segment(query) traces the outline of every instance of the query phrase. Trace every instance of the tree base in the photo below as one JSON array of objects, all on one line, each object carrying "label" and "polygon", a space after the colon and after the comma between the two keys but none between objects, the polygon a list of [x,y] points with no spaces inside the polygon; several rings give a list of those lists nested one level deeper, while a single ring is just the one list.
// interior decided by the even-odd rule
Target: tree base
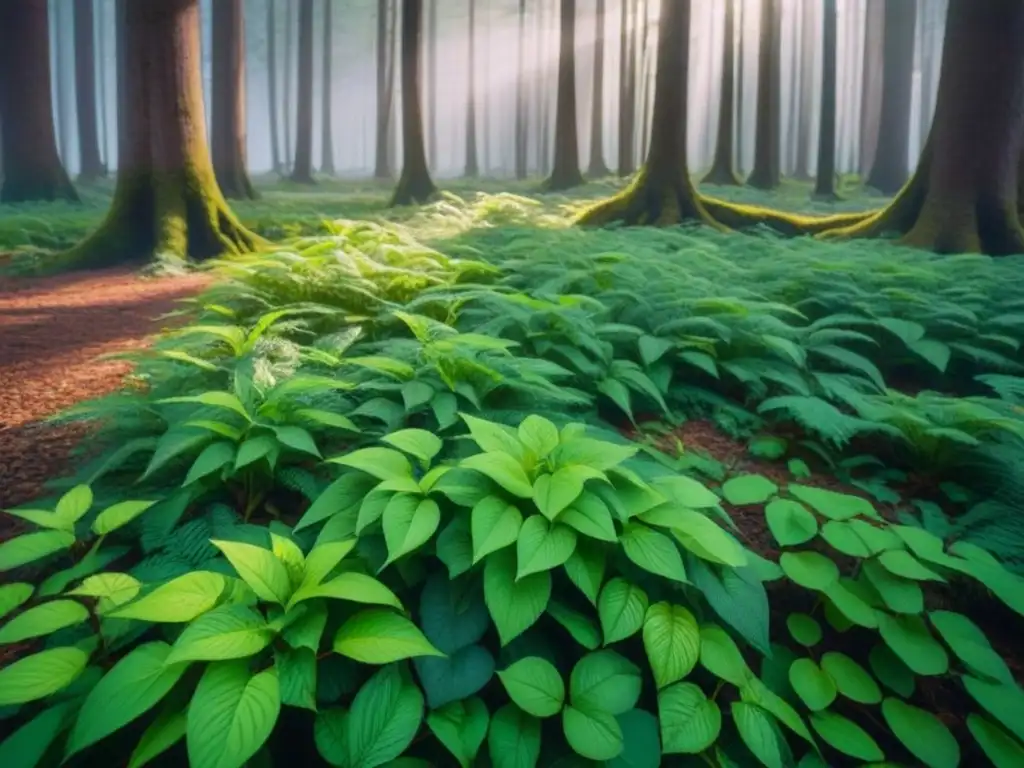
[{"label": "tree base", "polygon": [[17,172],[13,169],[8,168],[0,188],[0,203],[9,204],[28,202],[46,202],[65,201],[77,203],[80,199],[65,170],[59,166],[46,172],[31,171]]},{"label": "tree base", "polygon": [[577,169],[573,171],[555,171],[541,184],[541,192],[563,192],[584,185],[585,181],[581,172]]},{"label": "tree base", "polygon": [[602,162],[600,163],[591,163],[586,173],[586,177],[590,179],[602,179],[612,175],[611,170]]},{"label": "tree base", "polygon": [[389,207],[397,207],[428,203],[438,195],[439,191],[429,174],[425,171],[421,173],[403,172],[394,191]]},{"label": "tree base", "polygon": [[742,182],[739,176],[733,169],[726,166],[714,165],[700,182],[706,184],[722,186],[742,186]]}]

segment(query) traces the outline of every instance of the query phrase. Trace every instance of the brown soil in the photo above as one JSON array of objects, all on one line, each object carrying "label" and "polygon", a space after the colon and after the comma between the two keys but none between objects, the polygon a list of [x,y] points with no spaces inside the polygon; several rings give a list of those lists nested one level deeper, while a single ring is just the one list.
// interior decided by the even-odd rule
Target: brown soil
[{"label": "brown soil", "polygon": [[[176,308],[178,301],[196,294],[210,279],[200,275],[161,279],[146,279],[120,268],[42,278],[0,278],[0,509],[26,503],[41,493],[44,481],[64,474],[69,453],[88,431],[84,425],[53,426],[43,420],[76,403],[116,391],[132,366],[126,361],[96,360],[100,356],[133,350],[145,346],[147,338],[171,322],[158,319]],[[10,533],[6,521],[0,528],[0,540]]]}]

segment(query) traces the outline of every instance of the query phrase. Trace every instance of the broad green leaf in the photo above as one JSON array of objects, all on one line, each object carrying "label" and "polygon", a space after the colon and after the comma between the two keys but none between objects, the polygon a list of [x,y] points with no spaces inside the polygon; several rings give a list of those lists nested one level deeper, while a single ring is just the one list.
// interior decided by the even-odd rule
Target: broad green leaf
[{"label": "broad green leaf", "polygon": [[634,446],[618,445],[611,443],[580,436],[567,437],[563,434],[561,443],[552,453],[550,458],[556,467],[575,465],[585,466],[598,471],[606,471],[613,468],[635,455],[638,449]]},{"label": "broad green leaf", "polygon": [[981,706],[1019,739],[1024,740],[1024,692],[1018,684],[1011,682],[992,682],[964,674],[961,680],[969,695]]},{"label": "broad green leaf", "polygon": [[793,662],[789,669],[789,681],[796,693],[808,708],[813,711],[819,711],[825,709],[835,700],[837,693],[836,685],[832,678],[819,667],[811,658],[800,658]]},{"label": "broad green leaf", "polygon": [[477,696],[461,701],[456,701],[429,713],[427,717],[427,724],[433,734],[457,760],[461,768],[469,768],[473,763],[487,735],[490,718],[485,704]]},{"label": "broad green leaf", "polygon": [[92,523],[92,532],[98,535],[105,535],[126,525],[134,520],[154,505],[156,501],[125,501],[113,505],[103,510]]},{"label": "broad green leaf", "polygon": [[412,412],[417,410],[431,401],[435,394],[434,387],[425,382],[414,380],[408,382],[402,386],[401,393],[402,391],[403,404],[407,413]]},{"label": "broad green leaf", "polygon": [[313,732],[315,744],[318,752],[325,762],[333,766],[340,768],[347,766],[352,762],[349,752],[349,713],[344,709],[336,708],[320,709],[315,717]]},{"label": "broad green leaf", "polygon": [[211,664],[206,669],[190,702],[187,715],[186,740],[189,763],[192,768],[240,768],[265,744],[277,721],[281,704],[278,677],[274,667],[252,675],[247,661],[229,661]]},{"label": "broad green leaf", "polygon": [[728,480],[722,485],[722,492],[727,502],[735,506],[742,506],[765,503],[773,496],[778,493],[778,486],[773,482],[764,476],[755,474],[748,474],[735,477]]},{"label": "broad green leaf", "polygon": [[707,697],[699,687],[691,683],[681,682],[662,689],[658,694],[658,706],[663,750],[665,754],[699,754],[715,743],[721,730],[722,718],[718,705]]},{"label": "broad green leaf", "polygon": [[837,652],[825,652],[821,658],[821,666],[824,671],[834,682],[839,693],[849,699],[862,704],[879,704],[882,699],[882,693],[877,683],[865,669],[852,659],[844,654]]},{"label": "broad green leaf", "polygon": [[932,714],[895,698],[886,698],[882,703],[882,716],[892,732],[912,754],[929,768],[956,768],[960,763],[960,751],[957,741],[942,722]]},{"label": "broad green leaf", "polygon": [[303,601],[318,598],[335,599],[364,604],[391,606],[403,611],[403,606],[395,594],[378,580],[370,576],[355,571],[342,573],[325,583],[310,587],[302,587],[293,595],[289,605],[289,609]]},{"label": "broad green leaf", "polygon": [[504,646],[535,624],[546,609],[551,593],[551,574],[546,571],[532,574],[520,579],[516,579],[516,556],[511,550],[505,549],[490,555],[485,562],[483,579],[485,602],[499,634],[500,642]]},{"label": "broad green leaf", "polygon": [[820,737],[837,751],[861,761],[876,762],[884,760],[885,756],[873,738],[857,724],[842,716],[829,711],[813,712],[810,717],[811,726]]},{"label": "broad green leaf", "polygon": [[205,613],[187,626],[175,642],[166,663],[170,664],[185,661],[214,661],[245,658],[254,655],[268,646],[273,639],[274,632],[261,615],[249,607],[242,605],[225,605]]},{"label": "broad green leaf", "polygon": [[128,768],[138,768],[150,762],[185,737],[187,726],[187,710],[165,709],[150,725],[143,734],[130,757]]},{"label": "broad green leaf", "polygon": [[243,404],[235,394],[223,391],[209,391],[193,396],[182,396],[165,398],[156,402],[160,404],[194,404],[220,408],[233,411],[247,420],[252,421]]},{"label": "broad green leaf", "polygon": [[343,475],[328,486],[313,502],[294,528],[296,532],[325,520],[337,514],[343,514],[347,511],[358,507],[375,484],[373,479],[360,472],[352,472]]},{"label": "broad green leaf", "polygon": [[1015,768],[1024,764],[1024,746],[989,720],[973,713],[968,716],[966,721],[968,728],[986,755],[996,768]]},{"label": "broad green leaf", "polygon": [[788,630],[795,641],[800,644],[809,647],[816,645],[822,640],[822,630],[817,621],[809,615],[801,613],[792,613],[787,616],[786,622]]},{"label": "broad green leaf", "polygon": [[618,756],[624,749],[624,738],[622,730],[616,718],[610,713],[592,706],[574,705],[566,706],[563,712],[563,728],[566,740],[571,748],[580,756],[590,760],[601,761],[608,761]]},{"label": "broad green leaf", "polygon": [[456,515],[439,534],[436,541],[436,553],[439,560],[444,564],[448,571],[449,577],[453,579],[469,570],[474,564],[472,539],[470,529],[470,522],[462,515]]},{"label": "broad green leaf", "polygon": [[335,652],[363,663],[380,665],[418,656],[444,656],[441,652],[434,648],[422,633],[409,619],[385,609],[367,609],[355,614],[342,624],[333,640],[333,648]]},{"label": "broad green leaf", "polygon": [[752,703],[740,701],[731,703],[732,716],[741,738],[746,746],[762,764],[768,768],[786,768],[790,760],[789,749],[779,729],[768,712]]},{"label": "broad green leaf", "polygon": [[305,572],[305,557],[300,547],[290,538],[286,535],[281,535],[271,531],[270,536],[272,553],[285,567],[288,573],[290,583],[293,588],[297,587],[302,583]]},{"label": "broad green leaf", "polygon": [[540,757],[541,745],[541,721],[525,713],[513,704],[508,704],[497,711],[491,719],[488,735],[488,748],[493,768],[535,768]]},{"label": "broad green leaf", "polygon": [[877,560],[872,559],[863,562],[863,576],[872,585],[888,608],[896,613],[909,614],[918,614],[924,611],[924,600],[922,588],[915,582],[893,574],[882,566]]},{"label": "broad green leaf", "polygon": [[605,764],[610,768],[658,768],[661,764],[662,751],[659,736],[659,723],[657,718],[646,710],[634,709],[615,717],[623,736],[623,747],[619,755]]},{"label": "broad green leaf", "polygon": [[595,494],[585,490],[569,507],[562,512],[559,518],[559,522],[572,528],[588,537],[602,541],[613,543],[618,541],[618,535],[615,528],[612,514],[607,505]]},{"label": "broad green leaf", "polygon": [[946,580],[934,571],[920,563],[913,555],[904,550],[889,550],[881,553],[878,557],[879,563],[892,574],[908,579],[917,580],[927,580],[944,582]]},{"label": "broad green leaf", "polygon": [[364,684],[355,698],[347,718],[348,755],[350,768],[373,768],[399,757],[409,746],[420,727],[423,717],[423,698],[418,688],[404,681],[398,666],[389,666],[380,670]]},{"label": "broad green leaf", "polygon": [[840,521],[846,520],[859,516],[880,519],[879,515],[870,502],[860,497],[819,488],[797,484],[790,484],[787,488],[787,492],[812,508],[819,514],[830,519]]},{"label": "broad green leaf", "polygon": [[673,533],[678,541],[692,553],[703,559],[726,566],[741,567],[747,563],[747,557],[742,547],[719,526],[704,514],[689,509],[678,509],[674,516]]},{"label": "broad green leaf", "polygon": [[[369,526],[373,525],[379,521],[388,505],[398,498],[401,504],[408,494],[393,493],[378,486],[373,491],[366,495],[359,507],[354,528],[354,532],[357,536],[362,534]],[[408,478],[409,482],[414,482],[413,478]]]},{"label": "broad green leaf", "polygon": [[702,560],[692,559],[690,565],[693,582],[703,594],[710,606],[720,618],[738,632],[744,640],[766,655],[770,653],[769,628],[770,615],[767,594],[755,571],[749,568],[733,568],[708,566]]},{"label": "broad green leaf", "polygon": [[451,652],[447,658],[431,656],[416,657],[413,661],[420,683],[431,709],[435,709],[467,698],[480,692],[493,678],[495,670],[495,661],[490,652],[481,645],[472,644]]},{"label": "broad green leaf", "polygon": [[635,523],[628,523],[619,539],[624,552],[634,564],[656,575],[684,583],[688,581],[680,553],[675,543],[668,537],[643,525]]},{"label": "broad green leaf", "polygon": [[438,528],[440,521],[440,510],[436,502],[431,499],[422,499],[404,494],[397,494],[383,511],[382,525],[388,552],[387,565],[424,545]]},{"label": "broad green leaf", "polygon": [[550,523],[542,516],[534,515],[527,518],[520,529],[517,540],[517,570],[516,577],[518,581],[532,574],[549,571],[565,563],[575,550],[577,538],[573,529],[558,523]]},{"label": "broad green leaf", "polygon": [[851,523],[854,521],[839,521],[829,520],[821,527],[821,537],[834,549],[850,557],[865,558],[871,556],[871,551],[866,543],[857,533]]},{"label": "broad green leaf", "polygon": [[37,768],[54,742],[74,716],[78,706],[77,701],[64,701],[44,710],[16,730],[10,733],[0,744],[0,764],[7,768]]},{"label": "broad green leaf", "polygon": [[520,463],[512,456],[507,453],[487,452],[467,457],[460,462],[460,467],[476,471],[489,478],[514,496],[526,499],[533,497],[533,488],[525,471]]},{"label": "broad green leaf", "polygon": [[90,655],[78,647],[61,647],[42,651],[22,658],[0,669],[0,706],[16,705],[44,698],[63,689],[72,683],[84,671]]},{"label": "broad green leaf", "polygon": [[526,657],[516,662],[504,670],[498,672],[498,676],[512,701],[521,709],[532,716],[542,718],[551,717],[561,711],[565,698],[565,686],[556,668],[548,661],[539,657]]},{"label": "broad green leaf", "polygon": [[189,666],[185,663],[166,663],[172,648],[164,642],[152,642],[138,646],[118,661],[91,690],[82,705],[68,739],[66,754],[72,755],[112,734],[147,712],[167,695]]},{"label": "broad green leaf", "polygon": [[547,419],[536,415],[529,415],[521,422],[518,428],[518,440],[540,460],[545,458],[559,445],[559,433],[557,427]]},{"label": "broad green leaf", "polygon": [[480,641],[490,626],[490,618],[479,587],[475,584],[471,587],[460,581],[450,581],[443,573],[435,572],[428,577],[420,593],[419,614],[419,626],[434,646],[445,653],[451,653]]},{"label": "broad green leaf", "polygon": [[639,668],[624,657],[611,650],[602,650],[586,654],[575,664],[570,677],[570,701],[573,706],[591,711],[598,710],[614,715],[622,714],[635,706],[639,698],[641,690],[641,674]]},{"label": "broad green leaf", "polygon": [[882,684],[901,696],[909,698],[913,694],[915,687],[915,675],[887,645],[878,644],[872,647],[869,656],[869,664],[873,673]]},{"label": "broad green leaf", "polygon": [[816,746],[808,728],[797,712],[790,704],[767,687],[758,677],[749,676],[740,687],[740,697],[743,702],[755,704],[810,744]]},{"label": "broad green leaf", "polygon": [[598,610],[605,645],[609,645],[632,636],[642,628],[648,609],[648,599],[646,593],[640,588],[620,578],[613,578],[602,588],[598,602]]},{"label": "broad green leaf", "polygon": [[775,499],[765,507],[765,517],[769,530],[780,546],[796,546],[812,540],[818,534],[818,524],[816,518],[800,503],[786,499]]},{"label": "broad green leaf", "polygon": [[964,615],[948,611],[930,611],[928,616],[932,624],[949,647],[968,667],[984,676],[1011,683],[1013,677],[1002,657],[992,648],[983,631]]},{"label": "broad green leaf", "polygon": [[278,441],[272,436],[264,434],[247,438],[238,448],[234,461],[234,470],[237,471],[254,463],[267,456],[272,456],[280,447]]},{"label": "broad green leaf", "polygon": [[327,606],[322,602],[308,604],[306,611],[297,619],[282,630],[282,637],[289,646],[296,649],[305,648],[314,652],[318,651],[321,638],[325,629],[327,620]]},{"label": "broad green leaf", "polygon": [[357,542],[353,537],[337,541],[332,541],[316,544],[304,559],[303,568],[303,578],[300,583],[297,591],[310,588],[320,584],[354,548]]},{"label": "broad green leaf", "polygon": [[496,496],[487,496],[473,506],[470,523],[473,546],[473,560],[474,564],[493,552],[516,543],[523,523],[523,516],[517,507]]},{"label": "broad green leaf", "polygon": [[595,476],[595,472],[588,467],[577,465],[568,465],[557,470],[552,474],[543,474],[537,477],[533,487],[533,499],[541,513],[550,520],[555,520],[563,511],[577,500],[583,492],[585,482]]},{"label": "broad green leaf", "polygon": [[52,633],[64,628],[84,623],[89,619],[89,612],[81,603],[71,600],[55,600],[32,607],[7,622],[0,630],[0,644],[10,644]]},{"label": "broad green leaf", "polygon": [[361,449],[339,456],[328,459],[329,462],[353,468],[383,481],[414,477],[412,466],[404,453],[390,448],[371,447]]},{"label": "broad green leaf", "polygon": [[94,500],[93,493],[88,485],[77,485],[62,495],[56,505],[54,512],[57,517],[67,522],[74,523],[81,519],[91,508]]},{"label": "broad green leaf", "polygon": [[752,674],[736,644],[722,628],[713,624],[701,625],[700,664],[717,677],[738,687],[743,685],[751,678]]},{"label": "broad green leaf", "polygon": [[595,543],[582,539],[578,539],[576,549],[564,565],[567,576],[592,604],[597,605],[598,597],[604,577],[606,565],[606,559],[605,550]]},{"label": "broad green leaf", "polygon": [[182,484],[183,487],[191,485],[233,464],[236,456],[234,443],[224,441],[218,441],[206,446],[192,464]]},{"label": "broad green leaf", "polygon": [[421,429],[404,429],[384,436],[382,440],[392,446],[418,459],[427,464],[440,452],[443,446],[442,440],[432,433]]},{"label": "broad green leaf", "polygon": [[700,654],[700,634],[697,622],[692,613],[685,608],[665,602],[652,604],[647,610],[643,627],[643,643],[657,687],[662,688],[685,678],[697,664]]},{"label": "broad green leaf", "polygon": [[552,599],[547,608],[548,614],[558,622],[576,641],[589,650],[596,650],[602,643],[601,632],[596,622],[588,616],[578,612]]},{"label": "broad green leaf", "polygon": [[877,614],[879,632],[888,646],[911,670],[920,675],[942,675],[948,671],[949,663],[946,651],[931,635],[924,621],[918,616],[890,616],[880,611]]},{"label": "broad green leaf", "polygon": [[805,552],[785,552],[780,556],[779,563],[785,574],[790,580],[803,587],[817,591],[825,591],[839,580],[839,569],[831,559],[817,552],[807,551]]},{"label": "broad green leaf", "polygon": [[283,562],[270,550],[249,544],[233,541],[211,540],[211,544],[221,551],[241,577],[253,590],[261,600],[285,605],[292,591],[292,585],[288,570]]},{"label": "broad green leaf", "polygon": [[19,582],[0,585],[0,619],[23,604],[32,596],[34,589],[31,584]]},{"label": "broad green leaf", "polygon": [[699,509],[717,507],[720,503],[720,499],[715,493],[696,480],[684,475],[670,475],[657,478],[652,484],[653,488],[667,499],[673,501],[686,508]]},{"label": "broad green leaf", "polygon": [[275,649],[274,658],[279,681],[281,702],[285,705],[304,708],[314,712],[317,712],[316,695],[316,653],[308,648],[288,649]]},{"label": "broad green leaf", "polygon": [[8,540],[0,544],[0,572],[7,571],[36,561],[71,547],[75,542],[74,534],[63,531],[41,531],[22,535]]},{"label": "broad green leaf", "polygon": [[520,462],[524,457],[525,453],[515,430],[503,425],[488,421],[466,414],[459,414],[469,428],[472,438],[481,450],[488,453],[506,453]]}]

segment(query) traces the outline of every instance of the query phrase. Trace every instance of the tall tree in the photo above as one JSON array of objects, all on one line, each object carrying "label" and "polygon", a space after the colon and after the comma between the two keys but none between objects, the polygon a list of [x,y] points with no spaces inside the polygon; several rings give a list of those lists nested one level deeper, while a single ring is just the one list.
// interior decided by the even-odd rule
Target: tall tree
[{"label": "tall tree", "polygon": [[605,50],[606,10],[606,0],[597,0],[595,16],[595,26],[593,88],[593,96],[591,118],[591,138],[588,174],[593,177],[603,177],[609,174],[604,155],[604,127],[603,122]]},{"label": "tall tree", "polygon": [[558,85],[554,145],[554,155],[552,171],[544,186],[548,191],[559,191],[582,185],[584,181],[580,169],[578,142],[575,49],[576,0],[560,0],[560,23],[558,69]]},{"label": "tall tree", "polygon": [[428,160],[429,167],[436,167],[438,160],[437,124],[438,96],[438,0],[426,0],[429,4],[427,39],[425,48],[428,56],[427,67],[427,90],[425,115],[427,120]]},{"label": "tall tree", "polygon": [[298,15],[299,36],[298,41],[298,68],[296,112],[296,138],[294,162],[290,179],[295,182],[309,184],[314,183],[312,167],[313,109],[314,0],[299,0]]},{"label": "tall tree", "polygon": [[333,16],[332,12],[333,0],[323,0],[324,11],[323,16],[324,21],[321,83],[322,87],[321,136],[321,171],[327,175],[335,175],[332,123],[333,66],[332,68],[333,48]]},{"label": "tall tree", "polygon": [[819,140],[816,183],[814,193],[815,197],[826,200],[837,200],[835,185],[836,161],[837,64],[837,13],[836,0],[824,0],[822,36],[823,53]]},{"label": "tall tree", "polygon": [[93,0],[75,0],[73,7],[74,26],[76,105],[80,160],[79,178],[84,181],[90,181],[107,173],[100,156],[97,116],[96,85],[96,61],[94,37],[94,13]]},{"label": "tall tree", "polygon": [[519,0],[518,11],[518,32],[516,98],[515,133],[515,175],[518,180],[526,179],[528,162],[528,126],[525,63],[526,0]]},{"label": "tall tree", "polygon": [[393,101],[395,29],[397,24],[396,14],[391,14],[392,18],[389,28],[389,12],[390,0],[377,0],[376,39],[376,132],[374,176],[379,179],[391,178],[392,174],[389,154],[390,138],[392,123],[391,118]]},{"label": "tall tree", "polygon": [[776,189],[780,182],[780,60],[779,54],[780,18],[779,0],[762,0],[758,66],[758,84],[754,167],[746,182],[751,186],[765,190]]},{"label": "tall tree", "polygon": [[800,73],[800,90],[799,95],[794,94],[794,100],[797,104],[796,115],[795,157],[793,177],[799,180],[806,181],[811,179],[810,166],[814,99],[813,94],[815,81],[812,76],[816,47],[817,36],[813,27],[814,15],[814,5],[810,3],[803,3],[800,8],[801,14],[801,32],[799,58],[795,67]]},{"label": "tall tree", "polygon": [[722,59],[721,91],[719,109],[719,118],[714,159],[712,167],[704,179],[705,183],[736,186],[741,183],[735,171],[734,158],[734,141],[735,35],[735,0],[728,0],[725,5],[724,32],[724,41]]},{"label": "tall tree", "polygon": [[49,20],[53,28],[52,36],[54,43],[55,54],[53,64],[54,68],[53,77],[55,85],[57,136],[59,155],[66,168],[71,166],[70,159],[70,120],[68,116],[70,109],[68,94],[67,71],[66,59],[68,47],[64,39],[66,27],[65,14],[68,7],[66,2],[52,4],[52,16]]},{"label": "tall tree", "polygon": [[207,146],[200,63],[199,0],[165,0],[155,3],[122,0],[127,42],[125,53],[125,101],[132,106],[125,116],[125,141],[119,145],[117,184],[108,214],[98,229],[63,257],[67,264],[84,267],[147,259],[165,255],[201,259],[251,251],[261,241],[238,222],[218,188]]},{"label": "tall tree", "polygon": [[0,3],[0,112],[3,116],[2,147],[4,176],[0,194],[0,202],[11,203],[38,200],[79,200],[57,151],[51,92],[49,28],[47,0],[20,0]]},{"label": "tall tree", "polygon": [[420,82],[423,9],[424,0],[402,0],[401,45],[402,128],[403,132],[403,169],[391,201],[392,206],[407,205],[428,202],[438,191],[430,175],[426,156]]},{"label": "tall tree", "polygon": [[881,119],[884,49],[884,0],[867,0],[860,109],[860,142],[858,171],[862,181],[867,179],[871,171],[878,145]]},{"label": "tall tree", "polygon": [[477,120],[475,73],[476,55],[476,0],[469,0],[468,27],[468,64],[466,132],[466,154],[465,176],[472,178],[479,174],[476,124]]},{"label": "tall tree", "polygon": [[108,52],[106,13],[105,9],[108,5],[104,2],[100,2],[97,8],[98,12],[97,17],[98,87],[98,104],[100,145],[102,154],[101,163],[105,173],[110,160],[110,134],[108,128],[107,72]]},{"label": "tall tree", "polygon": [[223,194],[228,198],[253,199],[256,195],[249,178],[246,165],[245,64],[245,39],[242,0],[218,0],[212,4],[212,42],[211,157],[217,180]]},{"label": "tall tree", "polygon": [[276,23],[275,0],[267,0],[266,32],[267,36],[267,71],[268,99],[267,112],[270,124],[269,133],[273,170],[280,175],[282,171],[278,126],[279,122],[279,115],[277,93]]},{"label": "tall tree", "polygon": [[293,39],[295,35],[293,10],[295,6],[294,0],[286,0],[285,5],[284,44],[283,56],[284,60],[283,114],[284,120],[284,144],[283,161],[288,169],[294,158],[293,153],[291,128],[292,124],[292,87],[293,79],[292,75],[294,58],[293,51]]},{"label": "tall tree", "polygon": [[636,94],[635,87],[635,51],[633,47],[633,37],[630,32],[631,22],[636,25],[636,0],[620,0],[619,103],[617,174],[621,177],[627,176],[633,173],[635,169],[634,151]]},{"label": "tall tree", "polygon": [[[913,81],[914,42],[916,19],[916,3],[903,0],[886,0],[884,17],[883,70],[883,84],[879,139],[873,165],[867,180],[867,185],[887,194],[895,194],[907,180],[909,170],[908,166],[909,138]],[[985,4],[992,0],[979,0]]]}]

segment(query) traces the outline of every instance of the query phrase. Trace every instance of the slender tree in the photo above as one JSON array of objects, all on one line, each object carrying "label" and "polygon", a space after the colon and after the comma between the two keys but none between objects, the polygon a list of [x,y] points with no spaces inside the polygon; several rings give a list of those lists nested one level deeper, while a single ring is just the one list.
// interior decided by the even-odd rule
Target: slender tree
[{"label": "slender tree", "polygon": [[267,112],[269,120],[269,135],[273,170],[279,174],[283,171],[280,154],[279,123],[279,116],[277,90],[276,24],[275,0],[267,0],[266,32],[267,36],[267,71],[268,99]]},{"label": "slender tree", "polygon": [[826,200],[837,200],[835,184],[836,160],[837,60],[837,13],[836,0],[824,0],[822,36],[823,56],[819,140],[816,183],[814,193],[815,198]]},{"label": "slender tree", "polygon": [[117,184],[110,209],[99,228],[64,256],[64,262],[81,268],[165,256],[200,259],[252,251],[261,241],[241,225],[222,196],[214,173],[207,146],[200,63],[199,0],[163,0],[159,3],[122,0],[126,32],[125,69],[125,101],[132,106],[125,116],[125,141],[119,145]]},{"label": "slender tree", "polygon": [[50,201],[60,199],[77,201],[78,197],[58,154],[55,134],[51,92],[49,29],[47,0],[20,0],[0,3],[0,110],[3,116],[2,145],[4,176],[0,194],[0,202],[11,203],[38,200]]},{"label": "slender tree", "polygon": [[321,137],[321,172],[332,177],[335,173],[332,122],[333,69],[332,65],[333,51],[333,29],[332,12],[333,0],[323,0],[324,13],[322,74],[321,80],[322,88]]},{"label": "slender tree", "polygon": [[55,118],[57,125],[57,138],[59,155],[66,168],[70,167],[70,120],[68,116],[70,109],[68,94],[67,71],[66,59],[68,47],[64,39],[66,30],[65,15],[68,6],[66,2],[52,4],[52,15],[49,21],[52,25],[52,38],[54,42],[53,80],[55,85],[55,97],[56,101]]},{"label": "slender tree", "polygon": [[582,185],[584,181],[580,169],[578,144],[575,49],[576,0],[560,0],[560,20],[557,97],[553,169],[544,186],[548,191],[559,191]]},{"label": "slender tree", "polygon": [[436,167],[438,160],[437,124],[438,90],[438,0],[428,0],[428,21],[427,40],[425,48],[427,55],[427,90],[425,114],[427,122],[428,162],[429,167]]},{"label": "slender tree", "polygon": [[878,145],[881,119],[884,48],[884,0],[867,0],[860,109],[860,142],[858,171],[862,181],[867,179],[871,171]]},{"label": "slender tree", "polygon": [[759,45],[757,106],[754,167],[746,182],[751,186],[765,190],[776,189],[780,182],[780,107],[779,0],[761,0],[761,35]]},{"label": "slender tree", "polygon": [[403,169],[391,201],[392,207],[427,202],[438,192],[430,175],[426,156],[423,118],[420,94],[421,90],[420,75],[423,11],[424,0],[402,0],[401,43],[402,128],[403,134]]},{"label": "slender tree", "polygon": [[283,74],[284,78],[283,91],[284,143],[283,162],[290,171],[290,163],[294,160],[292,141],[292,104],[293,62],[295,58],[293,54],[293,39],[295,35],[294,12],[295,0],[285,0],[284,49],[283,53],[284,61]]},{"label": "slender tree", "polygon": [[603,120],[605,52],[606,12],[606,0],[597,0],[595,16],[594,67],[593,80],[593,96],[591,118],[591,138],[588,176],[600,178],[609,174],[604,155],[604,130]]},{"label": "slender tree", "polygon": [[475,17],[476,9],[476,0],[469,0],[468,28],[468,67],[467,90],[466,141],[465,153],[466,157],[465,172],[466,177],[473,178],[479,175],[477,140],[477,119],[475,74],[476,54],[476,21]]},{"label": "slender tree", "polygon": [[528,127],[525,63],[526,11],[526,0],[519,0],[518,11],[518,33],[515,132],[515,174],[517,179],[521,180],[526,178],[528,171]]},{"label": "slender tree", "polygon": [[211,126],[210,137],[212,162],[219,186],[225,197],[237,199],[254,199],[256,195],[249,178],[246,165],[245,66],[245,42],[242,0],[218,0],[212,4],[212,75]]},{"label": "slender tree", "polygon": [[816,46],[817,36],[814,31],[813,23],[815,16],[813,3],[802,3],[800,9],[801,15],[801,34],[799,56],[796,68],[800,73],[800,90],[798,95],[794,94],[794,100],[797,104],[796,117],[795,158],[793,176],[796,180],[807,181],[811,179],[810,164],[813,116],[814,88],[815,81],[812,76]]},{"label": "slender tree", "polygon": [[[867,185],[887,194],[896,193],[907,180],[909,157],[910,108],[913,82],[914,42],[916,18],[916,3],[899,0],[886,0],[884,18],[884,43],[883,86],[879,138],[873,165],[867,180]],[[976,0],[984,5],[995,0]]]},{"label": "slender tree", "polygon": [[96,86],[96,54],[94,40],[94,15],[93,0],[75,0],[73,7],[75,58],[75,74],[77,123],[80,155],[79,179],[88,182],[106,174],[100,155],[97,115]]},{"label": "slender tree", "polygon": [[619,105],[617,173],[622,178],[635,172],[634,150],[635,134],[635,106],[636,102],[635,83],[635,53],[632,42],[631,27],[631,19],[636,24],[636,0],[620,0],[620,42],[619,83]]},{"label": "slender tree", "polygon": [[296,112],[296,138],[294,162],[290,178],[293,182],[308,184],[314,183],[312,167],[313,111],[313,82],[314,0],[299,0],[298,15],[298,68]]},{"label": "slender tree", "polygon": [[724,37],[719,118],[714,159],[712,167],[704,179],[704,183],[735,186],[741,183],[735,170],[734,159],[734,129],[735,45],[735,0],[726,0],[724,12]]},{"label": "slender tree", "polygon": [[395,44],[395,36],[394,31],[397,26],[396,14],[392,14],[391,26],[389,28],[389,0],[377,0],[376,41],[376,135],[374,176],[379,179],[391,179],[392,173],[389,155],[389,151],[392,122],[391,118],[393,99]]},{"label": "slender tree", "polygon": [[111,155],[110,146],[110,134],[108,128],[107,70],[108,53],[106,13],[105,9],[108,5],[104,2],[100,2],[97,7],[97,26],[98,75],[97,79],[98,89],[98,105],[100,145],[102,151],[101,164],[106,174]]}]

